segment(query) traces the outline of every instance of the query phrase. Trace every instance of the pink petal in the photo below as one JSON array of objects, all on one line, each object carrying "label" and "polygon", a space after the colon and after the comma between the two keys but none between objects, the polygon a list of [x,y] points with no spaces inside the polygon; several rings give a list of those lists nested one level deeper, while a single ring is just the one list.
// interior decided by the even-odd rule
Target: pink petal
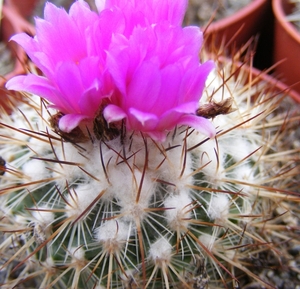
[{"label": "pink petal", "polygon": [[63,62],[58,68],[56,72],[56,81],[57,85],[63,96],[65,100],[69,104],[68,106],[72,109],[68,112],[74,112],[80,113],[79,101],[84,91],[84,88],[82,84],[81,77],[78,67],[74,63],[70,62]]},{"label": "pink petal", "polygon": [[[82,84],[84,88],[89,89],[94,86],[95,86],[101,82],[102,74],[103,74],[103,70],[101,69],[103,66],[99,57],[93,56],[91,57],[87,57],[83,59],[78,63],[74,64],[78,70]],[[69,68],[72,69],[72,67]]]},{"label": "pink petal", "polygon": [[187,5],[188,4],[186,0],[175,0],[177,1],[171,0],[164,1],[160,0],[155,0],[157,1],[153,1],[153,5],[156,9],[157,15],[157,19],[156,20],[158,24],[161,20],[167,20],[173,25],[181,25],[183,20],[184,15],[186,11]]},{"label": "pink petal", "polygon": [[169,22],[172,25],[181,25],[186,10],[187,4],[187,0],[151,0],[153,1],[145,0],[126,0],[128,1],[120,0],[106,0],[104,5],[103,0],[97,0],[97,5],[99,9],[103,9],[103,7],[110,9],[116,7],[123,10],[131,16],[133,14],[138,12],[143,13],[149,24],[153,24],[158,23],[165,21]]},{"label": "pink petal", "polygon": [[216,130],[215,132],[215,128],[213,125],[208,119],[194,115],[183,115],[178,122],[178,125],[186,125],[190,126],[194,128],[201,133],[211,138],[215,136]]},{"label": "pink petal", "polygon": [[108,52],[107,57],[107,66],[109,71],[113,78],[114,82],[116,86],[124,96],[127,92],[126,83],[127,85],[127,73],[130,59],[129,58],[129,54],[128,56],[127,52],[122,52],[117,55],[114,55],[110,52]]},{"label": "pink petal", "polygon": [[101,94],[101,91],[95,87],[94,87],[90,89],[84,92],[84,93],[80,99],[78,104],[79,104],[80,109],[81,113],[82,113],[91,117],[92,118],[94,117],[100,106],[101,102],[105,96]]},{"label": "pink petal", "polygon": [[95,0],[95,4],[99,13],[105,8],[105,4],[106,0]]},{"label": "pink petal", "polygon": [[144,112],[134,108],[130,108],[127,115],[128,125],[129,129],[144,131],[144,132],[153,131],[156,127],[159,121],[159,118],[155,115],[151,113]]},{"label": "pink petal", "polygon": [[77,23],[67,14],[65,10],[59,8],[48,2],[45,8],[45,20],[40,19],[36,19],[37,33],[36,38],[40,46],[40,50],[47,54],[54,64],[60,61],[76,61],[86,56],[86,45],[85,36],[80,28],[79,30]]},{"label": "pink petal", "polygon": [[190,102],[182,103],[176,107],[173,108],[173,111],[177,113],[184,114],[195,114],[196,111],[199,106],[198,100],[194,102]]},{"label": "pink petal", "polygon": [[210,72],[214,69],[215,65],[212,61],[208,61],[198,66],[197,69],[187,71],[182,80],[182,84],[185,89],[185,93],[184,100],[182,99],[180,100],[181,102],[186,101],[199,101],[202,95],[203,90],[205,86],[205,82]]},{"label": "pink petal", "polygon": [[49,80],[41,76],[31,74],[27,74],[29,75],[24,75],[16,76],[9,80],[6,84],[6,88],[10,90],[14,90],[23,91],[37,95],[44,98],[53,103],[63,111],[61,112],[66,112],[64,108],[68,105],[64,99],[54,86],[49,82]]},{"label": "pink petal", "polygon": [[34,53],[38,50],[38,45],[36,41],[26,33],[20,33],[12,36],[10,40],[17,42],[20,46],[21,45],[32,60],[35,61]]},{"label": "pink petal", "polygon": [[177,106],[180,99],[180,92],[181,80],[183,76],[183,72],[179,65],[170,65],[166,67],[161,71],[161,85],[160,89],[159,96],[154,104],[153,112],[158,115],[163,115],[167,110],[171,109],[175,106]]},{"label": "pink petal", "polygon": [[68,115],[64,115],[59,121],[59,128],[61,131],[69,133],[70,132],[78,126],[80,122],[88,118],[86,117],[88,116],[76,114],[66,114]]},{"label": "pink petal", "polygon": [[109,123],[119,121],[127,117],[126,113],[119,107],[115,105],[111,104],[107,106],[106,106],[103,112],[103,115],[107,122]]},{"label": "pink petal", "polygon": [[81,0],[74,2],[71,6],[69,13],[70,17],[74,23],[75,23],[77,28],[81,35],[85,38],[84,41],[91,40],[88,37],[87,32],[90,28],[94,26],[95,22],[99,21],[99,15],[93,11],[92,12],[87,2],[82,0]]},{"label": "pink petal", "polygon": [[134,107],[141,111],[151,112],[152,107],[156,104],[159,96],[159,92],[162,84],[161,81],[161,74],[156,66],[150,62],[144,62],[135,72],[127,88],[127,95],[124,100],[124,105],[127,107]]},{"label": "pink petal", "polygon": [[165,130],[163,129],[169,130],[173,129],[177,124],[180,119],[185,115],[194,115],[199,105],[198,102],[187,102],[189,103],[184,103],[167,111],[160,117],[159,124],[157,128],[159,130]]}]

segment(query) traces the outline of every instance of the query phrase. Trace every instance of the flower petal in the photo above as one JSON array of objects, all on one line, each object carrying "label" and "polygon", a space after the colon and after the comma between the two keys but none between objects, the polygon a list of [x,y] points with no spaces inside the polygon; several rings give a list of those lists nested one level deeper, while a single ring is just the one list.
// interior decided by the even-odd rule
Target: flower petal
[{"label": "flower petal", "polygon": [[151,112],[151,110],[157,101],[158,100],[161,84],[161,74],[156,66],[150,62],[144,62],[137,69],[133,75],[131,81],[127,87],[127,96],[124,100],[124,105],[129,108],[133,106],[137,109],[143,111]]},{"label": "flower petal", "polygon": [[88,118],[87,116],[79,114],[68,114],[61,117],[61,119],[59,121],[59,129],[64,132],[68,133],[70,132],[78,126],[80,122]]},{"label": "flower petal", "polygon": [[148,131],[152,131],[156,128],[159,121],[159,118],[154,114],[141,111],[134,108],[130,108],[127,116],[128,120],[127,124],[129,128],[134,130],[148,132]]},{"label": "flower petal", "polygon": [[37,35],[33,38],[23,34],[12,38],[24,47],[33,61],[44,74],[44,77],[29,75],[15,78],[7,83],[8,88],[22,90],[40,95],[48,100],[65,115],[60,122],[61,130],[70,131],[85,119],[93,120],[99,109],[103,109],[103,114],[108,123],[126,119],[127,130],[142,131],[155,139],[163,140],[168,132],[179,124],[190,125],[209,135],[213,135],[213,129],[209,121],[200,118],[195,115],[202,94],[206,79],[213,67],[213,62],[199,63],[199,52],[204,38],[199,28],[193,27],[182,28],[181,24],[187,4],[187,0],[96,0],[100,14],[91,11],[85,0],[77,0],[71,7],[69,13],[49,3],[46,4],[44,13],[45,19],[36,18],[36,27]]},{"label": "flower petal", "polygon": [[214,69],[215,65],[212,61],[208,61],[200,65],[200,63],[196,69],[194,69],[186,70],[186,72],[182,80],[182,87],[186,93],[182,94],[183,98],[179,100],[179,102],[198,101],[199,101],[202,95],[203,89],[204,89],[206,80],[210,72]]},{"label": "flower petal", "polygon": [[95,4],[99,13],[103,10],[104,10],[105,6],[105,4],[106,0],[95,0]]},{"label": "flower petal", "polygon": [[185,115],[194,115],[198,106],[199,106],[198,102],[190,102],[188,103],[184,103],[165,112],[160,118],[159,123],[157,127],[157,130],[170,130],[174,128],[177,124],[179,124],[180,119]]},{"label": "flower petal", "polygon": [[105,6],[106,9],[117,8],[121,9],[130,15],[139,13],[137,12],[143,13],[143,17],[147,19],[149,25],[166,21],[172,25],[181,25],[187,6],[187,0],[163,0],[151,0],[153,1],[145,0],[126,0],[128,1],[120,0],[107,0],[105,1],[101,0],[97,0],[96,2],[98,9],[102,10]]},{"label": "flower petal", "polygon": [[55,106],[59,108],[64,112],[64,108],[67,104],[61,94],[57,90],[49,81],[49,80],[44,77],[31,74],[26,75],[22,75],[14,77],[6,83],[6,88],[10,90],[25,91],[34,94],[38,95],[41,97],[45,98],[49,101],[55,104]]},{"label": "flower petal", "polygon": [[194,128],[201,133],[208,136],[210,138],[215,136],[216,130],[215,132],[215,128],[213,125],[208,119],[194,115],[183,115],[178,122],[178,125],[185,125],[190,126]]},{"label": "flower petal", "polygon": [[81,76],[77,65],[72,62],[64,62],[57,68],[56,75],[56,82],[59,89],[63,95],[65,100],[69,103],[69,107],[70,109],[69,113],[73,111],[79,113],[80,113],[79,101],[84,91],[84,87],[83,86]]},{"label": "flower petal", "polygon": [[103,112],[103,115],[105,119],[108,123],[119,121],[127,117],[127,114],[119,107],[115,105],[109,104],[111,105],[106,106]]}]

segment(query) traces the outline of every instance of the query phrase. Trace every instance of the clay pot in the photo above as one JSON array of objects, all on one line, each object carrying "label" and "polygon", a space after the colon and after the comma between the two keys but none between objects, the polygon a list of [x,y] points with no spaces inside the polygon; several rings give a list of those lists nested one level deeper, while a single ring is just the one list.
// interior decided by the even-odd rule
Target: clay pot
[{"label": "clay pot", "polygon": [[300,34],[293,25],[293,24],[285,20],[286,15],[290,13],[293,7],[289,0],[273,0],[273,10],[275,17],[275,25],[274,48],[274,52],[273,59],[274,63],[278,63],[275,69],[277,74],[286,84],[291,86],[294,90],[300,93]]},{"label": "clay pot", "polygon": [[300,103],[300,95],[297,91],[293,90],[290,86],[284,83],[271,75],[267,73],[269,71],[261,71],[253,67],[249,68],[248,68],[251,72],[252,77],[258,80],[263,82],[268,83],[269,88],[274,90],[274,91],[278,93],[282,93],[287,96],[292,98],[295,102]]},{"label": "clay pot", "polygon": [[236,61],[229,60],[228,57],[212,55],[212,53],[208,59],[213,59],[217,62],[226,64],[224,63],[232,62],[232,68],[233,76],[237,77],[240,73],[244,73],[248,77],[244,79],[245,83],[251,82],[253,85],[265,83],[267,88],[271,90],[276,94],[282,94],[292,98],[296,103],[300,103],[300,93],[292,89],[291,87],[270,74],[269,74],[272,68],[263,71],[256,68],[249,64],[249,62],[244,63],[238,60]]},{"label": "clay pot", "polygon": [[262,69],[270,66],[272,62],[271,51],[272,47],[273,29],[273,19],[271,5],[271,0],[253,0],[252,2],[231,16],[210,24],[204,30],[206,39],[209,43],[213,42],[216,47],[224,46],[228,55],[237,51],[253,37],[259,36],[259,39],[256,50],[255,62],[255,66]]},{"label": "clay pot", "polygon": [[15,105],[15,100],[20,97],[17,93],[9,92],[4,87],[7,80],[16,75],[25,73],[26,67],[27,57],[25,51],[18,45],[12,41],[11,43],[9,39],[15,34],[23,32],[33,35],[35,30],[33,25],[31,25],[27,19],[31,15],[36,4],[38,0],[6,0],[2,8],[1,31],[1,40],[5,42],[10,50],[11,51],[12,59],[14,62],[14,67],[12,71],[5,75],[0,77],[0,106],[8,112],[10,111],[11,107]]}]

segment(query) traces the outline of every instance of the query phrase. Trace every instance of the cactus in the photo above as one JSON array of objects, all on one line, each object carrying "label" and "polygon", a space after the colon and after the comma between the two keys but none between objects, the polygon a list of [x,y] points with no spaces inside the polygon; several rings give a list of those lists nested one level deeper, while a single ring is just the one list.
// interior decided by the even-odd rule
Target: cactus
[{"label": "cactus", "polygon": [[[198,53],[203,35],[195,28],[182,29],[178,24],[183,16],[184,1],[162,1],[163,11],[155,1],[147,1],[146,21],[139,22],[134,29],[130,26],[121,33],[119,23],[112,21],[101,41],[101,48],[91,49],[94,38],[75,38],[83,34],[91,36],[97,33],[96,19],[119,19],[120,15],[133,15],[133,19],[140,21],[142,5],[133,1],[128,7],[123,0],[98,1],[100,16],[88,9],[84,1],[78,0],[71,8],[70,15],[47,3],[46,21],[37,21],[37,38],[21,35],[15,37],[45,76],[34,74],[34,69],[26,76],[18,76],[7,83],[7,88],[42,93],[24,94],[22,102],[10,114],[2,112],[0,124],[0,192],[1,224],[1,288],[70,288],[74,289],[191,288],[238,288],[253,281],[267,288],[276,288],[252,266],[253,260],[259,262],[269,255],[280,261],[287,242],[297,244],[298,208],[299,144],[297,140],[299,116],[295,105],[261,76],[254,74],[235,61],[236,57],[221,61],[220,53],[211,49],[202,51],[201,60],[214,58],[216,68],[212,71],[212,60],[199,64]],[[57,21],[67,25],[58,27],[63,44],[51,38]],[[54,51],[68,44],[70,34],[77,45],[72,43],[59,54]],[[133,57],[126,71],[126,59],[120,64],[125,55]],[[289,268],[296,271],[295,264],[291,263]],[[104,8],[101,5],[120,5]],[[167,53],[161,50],[163,42]],[[204,82],[206,86],[201,98]]]},{"label": "cactus", "polygon": [[2,114],[0,133],[1,139],[2,175],[1,180],[1,230],[4,234],[1,249],[3,263],[1,272],[6,276],[1,288],[20,288],[21,284],[33,288],[231,288],[240,281],[240,272],[272,289],[272,285],[260,278],[246,260],[259,254],[271,252],[279,257],[281,248],[275,245],[288,239],[296,240],[292,230],[298,223],[292,212],[300,198],[296,195],[297,185],[299,144],[294,136],[298,128],[295,122],[299,117],[290,104],[258,77],[251,79],[246,71],[232,72],[237,68],[230,60],[223,64],[209,77],[202,101],[207,101],[198,113],[212,116],[218,132],[214,138],[208,138],[188,126],[179,126],[168,134],[166,140],[160,143],[138,132],[129,134],[125,131],[112,140],[98,140],[89,128],[81,128],[81,134],[70,135],[58,133],[53,125],[57,113],[47,107],[45,100],[29,95],[11,115]]}]

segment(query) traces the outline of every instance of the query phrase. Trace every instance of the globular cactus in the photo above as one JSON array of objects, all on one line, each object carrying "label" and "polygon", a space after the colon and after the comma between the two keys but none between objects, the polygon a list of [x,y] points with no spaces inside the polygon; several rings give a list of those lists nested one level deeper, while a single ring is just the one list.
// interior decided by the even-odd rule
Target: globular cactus
[{"label": "globular cactus", "polygon": [[59,124],[63,114],[49,107],[47,100],[28,94],[11,115],[2,113],[0,131],[1,180],[0,185],[2,242],[0,246],[2,259],[1,288],[182,288],[235,288],[252,280],[270,289],[274,286],[256,272],[251,260],[270,253],[280,260],[280,244],[286,241],[296,242],[295,228],[299,219],[292,214],[298,205],[299,144],[297,140],[299,117],[296,107],[258,76],[254,76],[230,59],[220,63],[216,60],[216,69],[209,75],[196,117],[209,119],[216,129],[215,136],[209,137],[187,125],[179,124],[162,138],[143,130],[129,129],[125,120],[108,125],[103,116],[106,106],[100,107],[93,122],[81,123],[71,131],[63,131]]},{"label": "globular cactus", "polygon": [[[241,73],[236,77],[231,77],[232,67],[230,62],[210,77],[205,93],[210,102],[203,106],[208,114],[218,110],[213,120],[218,132],[215,137],[210,139],[187,126],[180,126],[169,133],[165,142],[159,143],[140,133],[124,134],[110,141],[99,141],[92,134],[84,142],[68,139],[55,133],[47,120],[53,118],[53,112],[46,108],[45,101],[29,96],[13,114],[1,116],[1,156],[4,161],[1,179],[1,230],[5,233],[1,248],[3,261],[2,270],[7,275],[1,288],[19,288],[20,284],[35,284],[32,288],[205,288],[227,288],[240,281],[236,272],[241,272],[267,286],[266,281],[259,278],[245,260],[262,252],[272,251],[280,256],[280,249],[272,243],[287,240],[298,220],[290,216],[289,222],[290,230],[285,226],[281,215],[290,215],[290,206],[300,200],[293,192],[297,190],[298,160],[298,142],[295,136],[299,115],[293,112],[288,116],[286,109],[281,107],[282,95],[277,95],[262,81],[245,81],[246,74]],[[220,111],[220,107],[228,110],[222,99],[229,99],[230,113]]]}]

